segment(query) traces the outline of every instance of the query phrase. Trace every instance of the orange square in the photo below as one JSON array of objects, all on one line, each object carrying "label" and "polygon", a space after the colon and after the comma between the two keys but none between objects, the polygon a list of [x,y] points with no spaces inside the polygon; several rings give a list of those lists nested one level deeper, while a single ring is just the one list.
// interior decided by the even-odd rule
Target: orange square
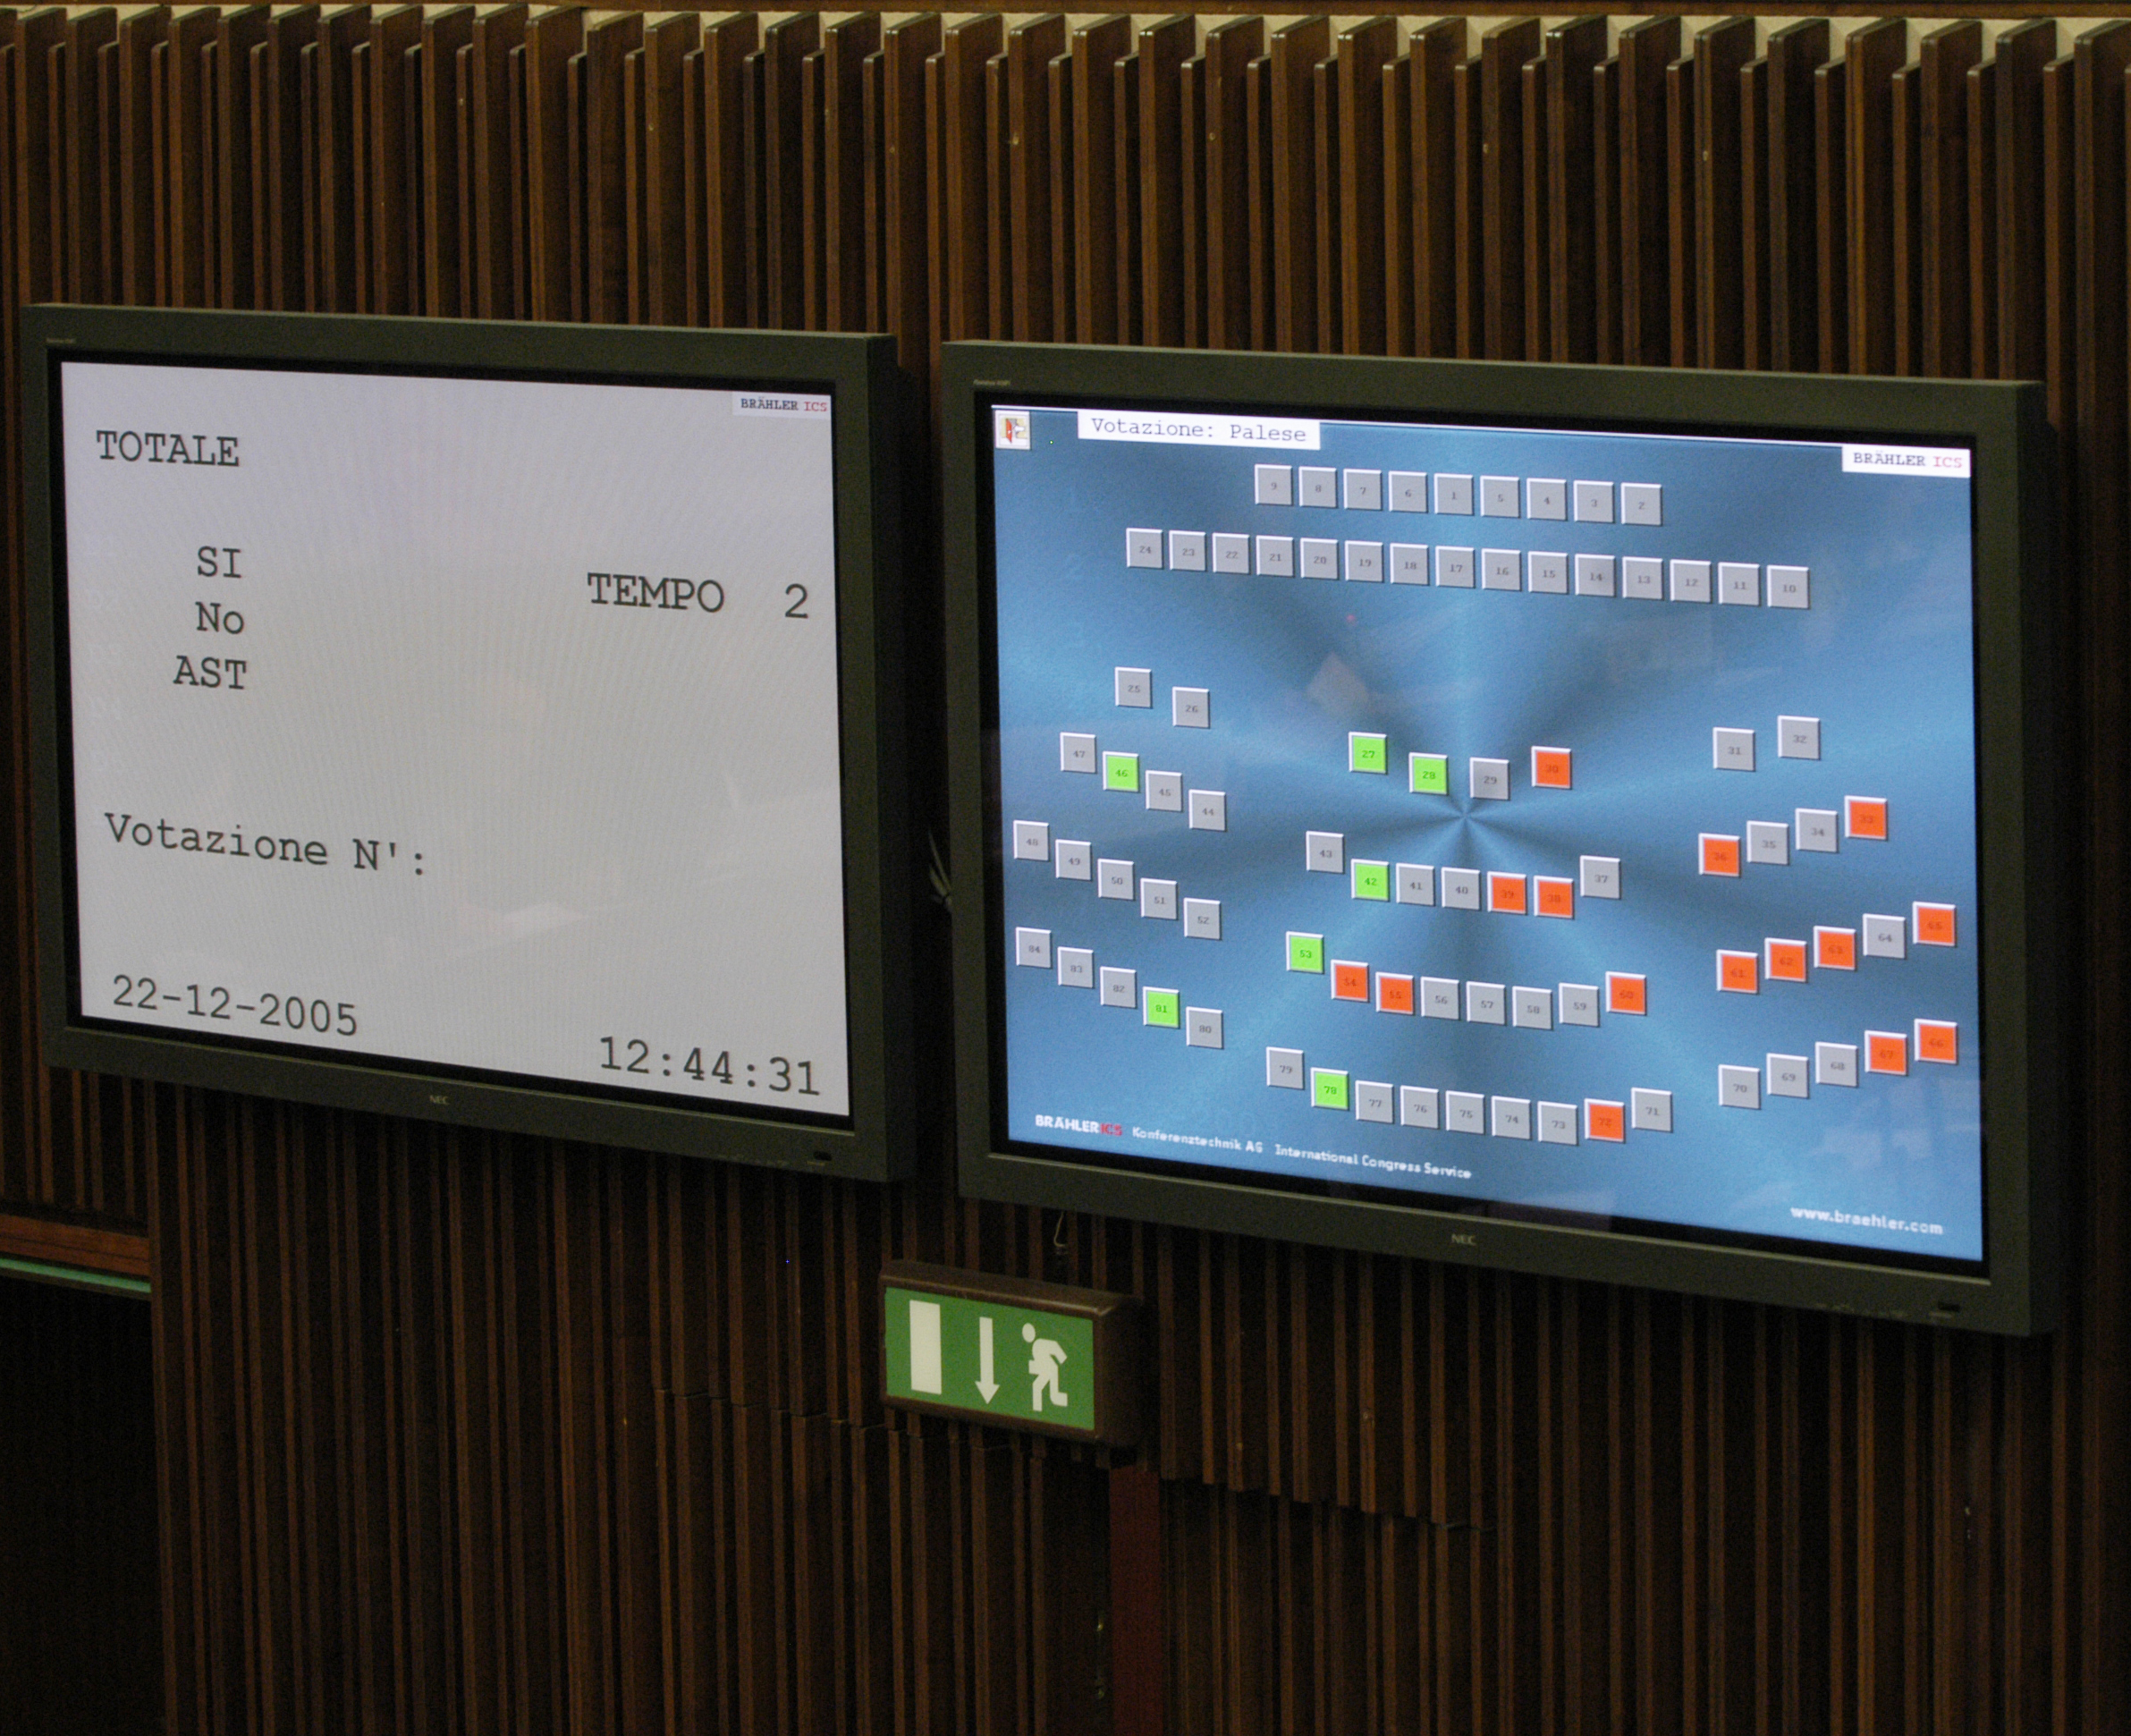
[{"label": "orange square", "polygon": [[1621,1142],[1625,1137],[1625,1109],[1621,1103],[1591,1099],[1586,1099],[1586,1138]]},{"label": "orange square", "polygon": [[1771,938],[1765,942],[1765,974],[1770,980],[1804,982],[1807,975],[1807,949],[1805,942]]},{"label": "orange square", "polygon": [[1918,902],[1914,902],[1912,930],[1915,942],[1920,944],[1951,946],[1957,944],[1956,906],[1949,904]]},{"label": "orange square", "polygon": [[1535,747],[1531,749],[1532,764],[1531,780],[1534,787],[1568,789],[1571,787],[1572,766],[1571,751],[1565,749]]},{"label": "orange square", "polygon": [[1888,836],[1888,804],[1885,799],[1850,796],[1845,798],[1846,836],[1884,841]]},{"label": "orange square", "polygon": [[1411,976],[1378,973],[1376,1010],[1388,1012],[1412,1014],[1414,1011],[1414,979]]},{"label": "orange square", "polygon": [[1332,995],[1336,999],[1366,1002],[1369,999],[1369,970],[1366,963],[1334,961],[1332,966]]},{"label": "orange square", "polygon": [[1856,970],[1856,930],[1827,927],[1816,927],[1814,930],[1814,965],[1822,969]]},{"label": "orange square", "polygon": [[1738,876],[1740,871],[1739,838],[1735,835],[1702,834],[1700,837],[1700,872],[1704,875]]},{"label": "orange square", "polygon": [[1915,1056],[1918,1061],[1951,1064],[1958,1061],[1958,1026],[1952,1021],[1930,1020],[1919,1019],[1915,1025]]},{"label": "orange square", "polygon": [[1717,954],[1719,991],[1754,994],[1758,992],[1757,958],[1750,952],[1719,951]]},{"label": "orange square", "polygon": [[1607,978],[1608,1011],[1617,1013],[1644,1014],[1646,1011],[1645,979],[1642,975],[1609,972]]},{"label": "orange square", "polygon": [[1522,914],[1526,913],[1526,885],[1523,876],[1491,872],[1488,876],[1490,910],[1494,912]]},{"label": "orange square", "polygon": [[1907,1071],[1907,1042],[1905,1034],[1869,1031],[1865,1032],[1866,1041],[1866,1069],[1868,1072],[1898,1075],[1906,1075]]},{"label": "orange square", "polygon": [[1566,877],[1535,876],[1533,882],[1535,896],[1536,913],[1544,917],[1574,918],[1574,881]]}]

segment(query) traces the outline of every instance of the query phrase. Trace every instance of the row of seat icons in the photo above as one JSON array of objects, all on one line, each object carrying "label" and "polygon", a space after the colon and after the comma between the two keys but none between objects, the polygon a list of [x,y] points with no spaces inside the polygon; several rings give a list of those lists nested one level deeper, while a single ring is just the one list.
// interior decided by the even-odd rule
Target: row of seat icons
[{"label": "row of seat icons", "polygon": [[1598,1027],[1602,1003],[1608,1013],[1642,1016],[1647,1012],[1647,979],[1642,973],[1606,971],[1603,986],[1562,983],[1552,989],[1385,971],[1361,961],[1327,960],[1323,936],[1290,930],[1286,936],[1286,970],[1291,973],[1326,975],[1332,1000],[1369,1005],[1384,1012],[1542,1030],[1562,1027]]},{"label": "row of seat icons", "polygon": [[1812,1057],[1769,1053],[1763,1065],[1720,1064],[1718,1101],[1726,1108],[1759,1109],[1764,1097],[1804,1099],[1814,1085],[1856,1088],[1863,1074],[1900,1078],[1909,1074],[1911,1062],[1952,1066],[1959,1062],[1958,1023],[1951,1020],[1917,1019],[1909,1031],[1865,1030],[1862,1044],[1831,1041],[1815,1042]]},{"label": "row of seat icons", "polygon": [[1095,964],[1093,948],[1055,945],[1051,930],[1024,927],[1015,929],[1016,965],[1054,972],[1059,987],[1096,990],[1100,1006],[1140,1012],[1143,1025],[1160,1029],[1182,1029],[1187,1046],[1216,1049],[1223,1047],[1223,1017],[1221,1010],[1182,1006],[1180,990],[1139,984],[1136,968]]},{"label": "row of seat icons", "polygon": [[1718,991],[1757,994],[1762,981],[1805,983],[1810,970],[1856,971],[1861,958],[1904,960],[1911,944],[1938,947],[1956,946],[1958,921],[1954,904],[1919,901],[1913,902],[1910,915],[1865,913],[1856,927],[1831,925],[1814,925],[1811,940],[1767,937],[1759,950],[1720,948],[1715,954]]},{"label": "row of seat icons", "polygon": [[1457,1133],[1576,1146],[1582,1139],[1622,1142],[1629,1131],[1670,1134],[1673,1122],[1671,1091],[1652,1088],[1635,1088],[1626,1101],[1587,1097],[1579,1104],[1354,1079],[1348,1070],[1307,1064],[1303,1050],[1269,1046],[1266,1052],[1267,1086],[1275,1088],[1307,1090],[1313,1107],[1351,1114],[1357,1121]]},{"label": "row of seat icons", "polygon": [[1485,475],[1263,462],[1254,465],[1254,505],[1418,512],[1501,518],[1656,526],[1663,524],[1662,487],[1659,484]]},{"label": "row of seat icons", "polygon": [[1129,527],[1126,531],[1126,568],[1484,590],[1797,609],[1810,608],[1811,571],[1806,566],[1566,551],[1552,551]]},{"label": "row of seat icons", "polygon": [[1587,854],[1580,857],[1577,877],[1347,858],[1344,834],[1308,830],[1305,834],[1305,872],[1348,875],[1353,899],[1562,919],[1574,918],[1576,896],[1618,901],[1621,895],[1621,870],[1619,858]]}]

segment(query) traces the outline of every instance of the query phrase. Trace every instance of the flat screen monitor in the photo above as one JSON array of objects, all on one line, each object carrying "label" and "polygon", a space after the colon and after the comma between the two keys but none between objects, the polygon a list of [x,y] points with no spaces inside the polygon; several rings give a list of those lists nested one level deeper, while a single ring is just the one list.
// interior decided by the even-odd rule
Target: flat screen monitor
[{"label": "flat screen monitor", "polygon": [[946,428],[962,1187],[971,1194],[1529,1270],[2018,1331],[2047,1322],[2065,984],[2052,926],[2069,898],[2043,529],[2054,498],[2037,388],[1659,371],[971,345],[947,352]]},{"label": "flat screen monitor", "polygon": [[47,1058],[61,1064],[669,1151],[882,1177],[899,1167],[908,1112],[906,857],[901,775],[900,404],[888,339],[49,307],[26,312],[25,369],[38,749],[39,980]]}]

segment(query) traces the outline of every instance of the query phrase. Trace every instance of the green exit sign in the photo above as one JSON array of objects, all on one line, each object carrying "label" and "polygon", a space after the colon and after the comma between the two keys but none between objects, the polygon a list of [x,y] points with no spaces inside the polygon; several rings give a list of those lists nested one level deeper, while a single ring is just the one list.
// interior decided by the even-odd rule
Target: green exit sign
[{"label": "green exit sign", "polygon": [[1127,1295],[985,1274],[914,1262],[890,1262],[882,1271],[884,1395],[895,1406],[1117,1445],[1135,1444],[1138,1435],[1142,1364],[1137,1302]]}]

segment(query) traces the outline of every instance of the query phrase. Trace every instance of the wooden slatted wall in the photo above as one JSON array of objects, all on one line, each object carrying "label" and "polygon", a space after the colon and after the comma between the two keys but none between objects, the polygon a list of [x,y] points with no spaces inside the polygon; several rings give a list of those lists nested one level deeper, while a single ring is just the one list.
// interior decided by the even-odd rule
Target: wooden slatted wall
[{"label": "wooden slatted wall", "polygon": [[[1170,1729],[1187,1732],[2037,1732],[2131,1728],[2120,1612],[2131,1606],[2124,1119],[2125,835],[2129,23],[1181,17],[588,13],[499,6],[0,12],[0,237],[13,803],[0,832],[13,892],[0,906],[0,1190],[12,1201],[146,1218],[154,1238],[168,1718],[174,1731],[1067,1731],[1099,1727],[1107,1691],[1104,1470],[1084,1454],[883,1411],[870,1292],[880,1260],[907,1255],[1138,1291],[1158,1317]],[[40,299],[892,330],[921,375],[945,338],[989,336],[2045,378],[2065,444],[2084,738],[2086,1131],[2075,1169],[2070,1317],[2055,1339],[2025,1344],[957,1203],[936,1153],[926,1180],[884,1191],[43,1071],[27,1010],[17,305]]]}]

